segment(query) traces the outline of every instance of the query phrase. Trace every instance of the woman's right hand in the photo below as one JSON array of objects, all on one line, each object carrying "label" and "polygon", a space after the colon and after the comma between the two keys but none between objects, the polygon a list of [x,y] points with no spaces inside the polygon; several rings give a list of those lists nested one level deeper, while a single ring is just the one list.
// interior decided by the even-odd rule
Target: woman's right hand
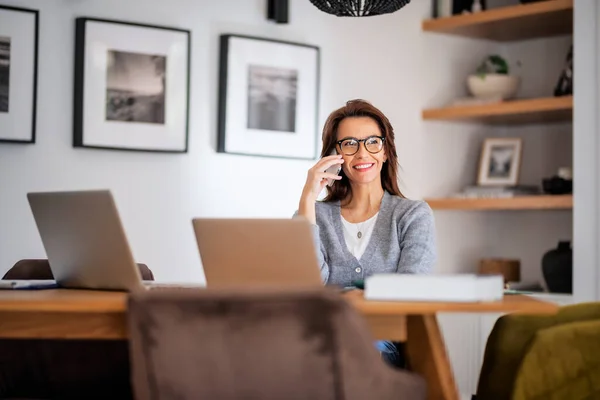
[{"label": "woman's right hand", "polygon": [[338,174],[324,172],[329,168],[335,165],[340,165],[344,162],[341,155],[331,155],[321,158],[308,172],[307,179],[301,196],[307,200],[312,200],[316,201],[317,198],[326,185],[329,179],[340,180],[341,176]]},{"label": "woman's right hand", "polygon": [[331,166],[343,164],[343,159],[341,155],[331,155],[322,158],[308,171],[307,178],[300,201],[299,214],[308,218],[310,222],[315,223],[315,214],[314,205],[318,196],[324,188],[328,181],[328,179],[340,180],[342,176],[325,172]]}]

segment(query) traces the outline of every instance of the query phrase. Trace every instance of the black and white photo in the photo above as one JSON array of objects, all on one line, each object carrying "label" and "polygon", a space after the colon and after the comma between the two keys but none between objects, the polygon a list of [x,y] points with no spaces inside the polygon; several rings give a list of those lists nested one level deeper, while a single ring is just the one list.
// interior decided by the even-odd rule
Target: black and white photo
[{"label": "black and white photo", "polygon": [[518,181],[522,149],[522,140],[519,138],[489,138],[484,141],[481,154],[478,181],[478,185],[516,185]]},{"label": "black and white photo", "polygon": [[9,96],[10,74],[11,41],[9,37],[0,36],[0,112],[8,113],[9,109]]},{"label": "black and white photo", "polygon": [[512,163],[516,152],[516,145],[499,145],[491,147],[488,170],[488,176],[492,178],[508,178],[510,175]]},{"label": "black and white photo", "polygon": [[39,13],[37,10],[0,5],[0,142],[27,144],[35,143],[36,137],[37,92],[38,70]]},{"label": "black and white photo", "polygon": [[188,150],[189,96],[190,80],[190,31],[182,28],[148,25],[135,22],[116,21],[82,17],[76,19],[75,82],[75,103],[73,131],[73,147],[113,150],[184,153]]},{"label": "black and white photo", "polygon": [[225,34],[220,36],[218,129],[217,152],[251,156],[305,159],[316,159],[319,133],[318,121],[320,73],[320,48],[314,45],[257,37],[229,34]]},{"label": "black and white photo", "polygon": [[164,124],[165,120],[166,57],[162,55],[155,55],[109,50],[108,54],[106,119],[113,121],[144,122],[149,123]]},{"label": "black and white photo", "polygon": [[297,70],[254,65],[250,65],[248,83],[248,129],[256,129],[278,131],[295,133],[297,79],[298,75]]}]

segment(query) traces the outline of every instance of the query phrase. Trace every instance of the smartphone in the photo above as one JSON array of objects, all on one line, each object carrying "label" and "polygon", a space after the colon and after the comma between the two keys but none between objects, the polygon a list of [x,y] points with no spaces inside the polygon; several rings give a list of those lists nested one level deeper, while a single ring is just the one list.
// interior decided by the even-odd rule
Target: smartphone
[{"label": "smartphone", "polygon": [[[325,170],[325,172],[330,173],[337,175],[339,174],[342,168],[341,164],[335,164]],[[335,179],[333,179],[327,178],[328,182],[327,184],[328,186],[332,186],[335,181]],[[337,152],[335,148],[334,148],[330,155],[337,155]]]}]

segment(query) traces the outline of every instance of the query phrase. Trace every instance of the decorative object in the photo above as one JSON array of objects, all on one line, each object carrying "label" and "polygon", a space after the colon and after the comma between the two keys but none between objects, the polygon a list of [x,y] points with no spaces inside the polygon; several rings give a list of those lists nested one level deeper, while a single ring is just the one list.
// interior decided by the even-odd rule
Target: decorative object
[{"label": "decorative object", "polygon": [[322,11],[339,17],[362,17],[373,16],[392,13],[397,11],[411,2],[411,0],[310,0],[312,4]]},{"label": "decorative object", "polygon": [[520,260],[516,259],[498,258],[490,258],[486,259],[481,259],[479,266],[479,274],[487,274],[502,275],[504,279],[504,283],[506,284],[510,282],[518,282],[521,280],[520,267]]},{"label": "decorative object", "polygon": [[567,55],[566,64],[560,76],[557,84],[554,91],[554,96],[564,96],[573,94],[573,46],[571,45],[570,49]]},{"label": "decorative object", "polygon": [[519,176],[522,148],[522,140],[519,138],[488,138],[483,142],[479,166],[478,180],[477,184],[481,186],[492,185],[517,185]]},{"label": "decorative object", "polygon": [[125,22],[87,18],[76,18],[74,146],[81,147],[160,152],[187,152],[188,133],[190,30]]},{"label": "decorative object", "polygon": [[289,0],[267,0],[267,19],[276,23],[287,24],[289,21]]},{"label": "decorative object", "polygon": [[545,283],[549,292],[554,293],[572,293],[572,281],[573,277],[572,260],[572,250],[570,241],[560,241],[555,249],[550,250],[543,255],[542,260],[542,270]]},{"label": "decorative object", "polygon": [[319,47],[303,44],[255,37],[227,34],[221,36],[220,41],[219,113],[218,118],[218,152],[259,156],[306,159],[313,159],[317,158],[318,123],[319,63]]},{"label": "decorative object", "polygon": [[484,59],[475,72],[467,78],[467,85],[470,93],[477,98],[505,100],[514,97],[519,87],[520,80],[517,76],[509,75],[509,67],[505,59],[497,55],[490,55]]},{"label": "decorative object", "polygon": [[37,10],[4,6],[0,6],[0,142],[23,143],[35,143],[37,94],[38,56],[38,28],[39,14]]},{"label": "decorative object", "polygon": [[467,80],[467,83],[470,94],[477,98],[486,99],[491,99],[506,100],[514,97],[519,87],[519,78],[515,76],[496,74],[488,74],[484,76],[474,75],[470,75]]},{"label": "decorative object", "polygon": [[452,15],[466,14],[481,11],[486,9],[486,0],[452,0]]},{"label": "decorative object", "polygon": [[573,188],[572,173],[570,168],[563,167],[559,169],[557,175],[549,178],[544,178],[542,181],[542,187],[544,192],[548,194],[557,195],[572,193]]}]

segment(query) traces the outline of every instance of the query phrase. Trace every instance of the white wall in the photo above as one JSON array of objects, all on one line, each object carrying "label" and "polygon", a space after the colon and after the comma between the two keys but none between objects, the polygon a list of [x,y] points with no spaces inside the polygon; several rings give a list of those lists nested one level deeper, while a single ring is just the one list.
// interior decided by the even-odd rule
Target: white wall
[{"label": "white wall", "polygon": [[[408,194],[418,198],[427,187],[423,182],[446,168],[436,168],[437,154],[448,154],[445,145],[452,144],[458,156],[452,163],[468,154],[469,139],[477,130],[469,126],[457,136],[455,127],[430,137],[419,118],[422,106],[448,97],[448,92],[460,90],[462,82],[455,77],[464,75],[485,53],[485,44],[441,36],[435,39],[420,32],[420,21],[429,15],[429,2],[414,2],[401,12],[376,18],[342,19],[322,13],[307,1],[291,1],[291,24],[278,26],[267,21],[264,15],[264,0],[173,0],[168,2],[156,0],[4,0],[5,4],[40,9],[40,32],[37,143],[33,145],[0,145],[0,274],[21,258],[46,257],[25,198],[27,191],[110,188],[114,193],[136,260],[147,263],[161,281],[204,281],[191,227],[191,218],[195,216],[242,216],[287,217],[294,213],[310,162],[225,155],[215,153],[218,35],[227,32],[273,37],[320,45],[322,53],[320,120],[322,125],[328,113],[348,99],[359,97],[371,100],[387,114],[396,128],[404,185]],[[191,117],[189,154],[181,155],[148,154],[71,148],[74,17],[86,16],[174,26],[192,29]]]}]

